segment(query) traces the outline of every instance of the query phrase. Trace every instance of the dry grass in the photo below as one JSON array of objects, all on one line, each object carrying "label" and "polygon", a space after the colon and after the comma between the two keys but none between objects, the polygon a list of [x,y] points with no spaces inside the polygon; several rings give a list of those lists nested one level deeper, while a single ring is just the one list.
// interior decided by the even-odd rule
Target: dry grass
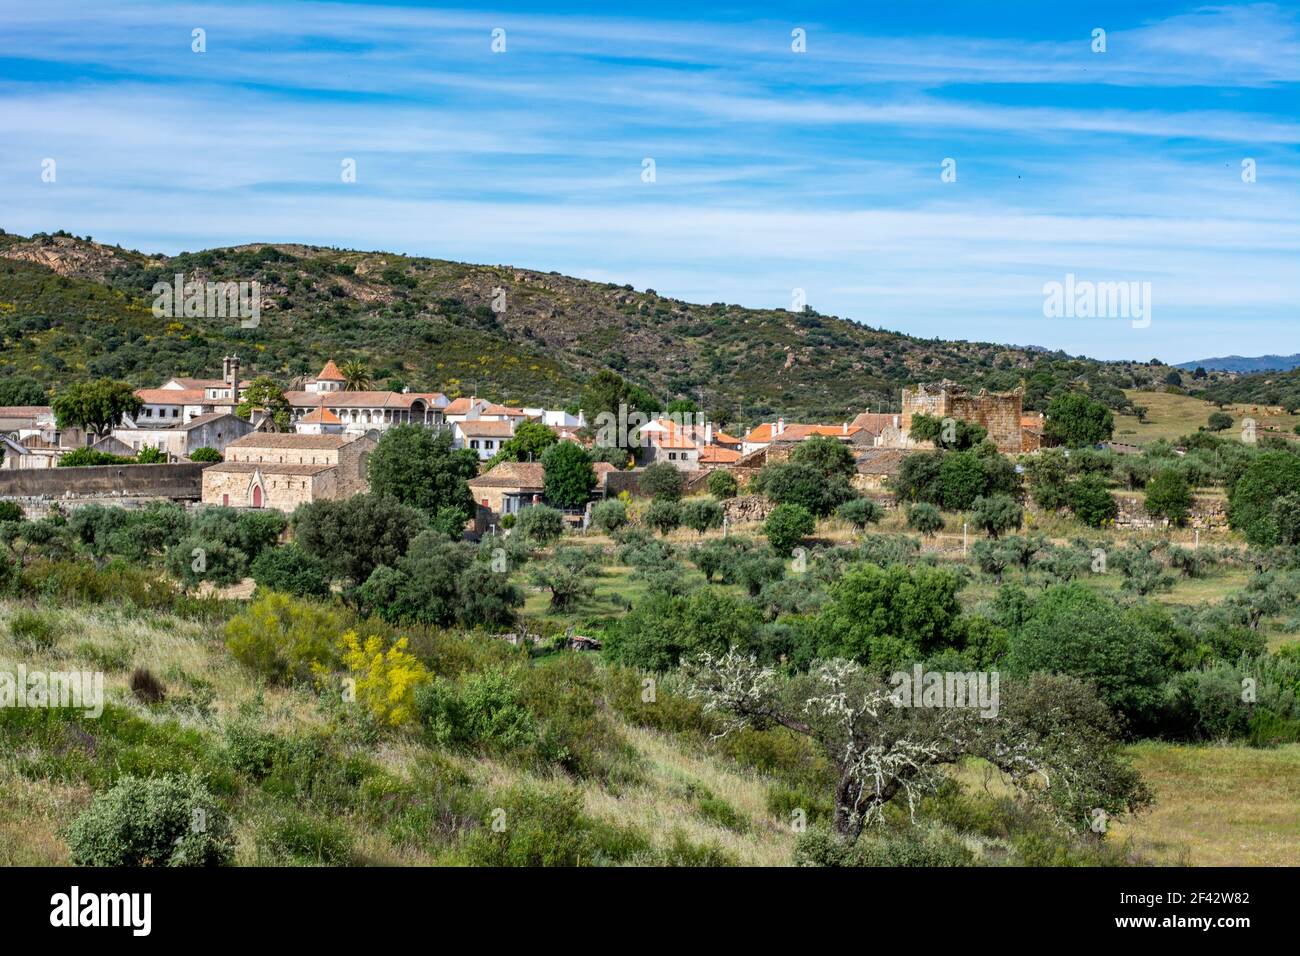
[{"label": "dry grass", "polygon": [[1161,862],[1178,862],[1180,857],[1197,866],[1300,866],[1300,744],[1270,749],[1207,745],[1193,746],[1146,742],[1127,748],[1132,761],[1155,794],[1157,801],[1151,810],[1132,821],[1113,824],[1112,835],[1120,839],[1131,837],[1152,851]]},{"label": "dry grass", "polygon": [[[1116,415],[1114,441],[1142,445],[1163,439],[1173,441],[1182,436],[1193,433],[1206,424],[1210,413],[1220,410],[1215,404],[1187,395],[1128,390],[1124,393],[1136,404],[1146,406],[1148,410],[1145,423],[1139,423],[1134,415]],[[1241,420],[1248,416],[1257,421],[1257,435],[1276,434],[1295,439],[1294,426],[1300,422],[1300,415],[1266,415],[1265,406],[1236,404],[1225,406],[1223,410],[1234,418],[1234,425],[1225,435],[1231,436],[1239,433]]]}]

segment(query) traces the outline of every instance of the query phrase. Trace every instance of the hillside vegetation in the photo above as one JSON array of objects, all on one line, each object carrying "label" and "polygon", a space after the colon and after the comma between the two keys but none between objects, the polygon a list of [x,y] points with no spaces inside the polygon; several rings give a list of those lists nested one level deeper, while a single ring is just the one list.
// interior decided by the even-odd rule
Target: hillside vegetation
[{"label": "hillside vegetation", "polygon": [[[642,290],[505,266],[474,265],[427,258],[299,245],[251,245],[170,256],[148,255],[62,234],[0,237],[0,372],[32,377],[45,386],[104,376],[150,387],[175,374],[207,378],[219,373],[222,355],[237,352],[249,374],[265,373],[284,381],[316,373],[327,358],[364,360],[375,371],[374,382],[459,395],[474,392],[499,401],[562,406],[574,403],[586,378],[609,367],[666,401],[700,397],[719,420],[752,422],[772,415],[837,421],[866,409],[896,409],[902,385],[944,378],[996,391],[1025,386],[1027,409],[1045,409],[1049,395],[1067,385],[1089,391],[1115,409],[1129,406],[1121,389],[1156,387],[1170,371],[1160,363],[1106,363],[1028,348],[922,339],[816,313],[685,302]],[[198,281],[258,281],[263,300],[260,326],[246,329],[232,319],[154,318],[152,285],[179,274]]]}]

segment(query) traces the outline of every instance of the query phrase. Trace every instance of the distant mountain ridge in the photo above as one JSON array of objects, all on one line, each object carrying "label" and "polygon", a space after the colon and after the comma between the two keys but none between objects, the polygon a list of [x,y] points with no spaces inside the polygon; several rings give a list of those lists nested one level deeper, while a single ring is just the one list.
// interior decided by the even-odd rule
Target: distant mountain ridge
[{"label": "distant mountain ridge", "polygon": [[1194,371],[1198,367],[1211,371],[1225,371],[1246,374],[1268,371],[1288,371],[1300,366],[1300,352],[1289,356],[1269,355],[1254,357],[1246,357],[1234,355],[1206,359],[1178,364],[1178,368]]}]

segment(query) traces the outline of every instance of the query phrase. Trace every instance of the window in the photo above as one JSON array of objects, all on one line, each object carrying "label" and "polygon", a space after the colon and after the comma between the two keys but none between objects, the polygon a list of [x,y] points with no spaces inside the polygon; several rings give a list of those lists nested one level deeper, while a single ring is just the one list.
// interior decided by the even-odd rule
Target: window
[{"label": "window", "polygon": [[478,440],[472,439],[470,442],[470,447],[473,449],[478,449],[479,445]]},{"label": "window", "polygon": [[179,408],[172,408],[171,415],[172,418],[176,418],[179,417]]},{"label": "window", "polygon": [[668,456],[670,460],[676,460],[677,458],[677,453],[673,452],[669,452]]}]

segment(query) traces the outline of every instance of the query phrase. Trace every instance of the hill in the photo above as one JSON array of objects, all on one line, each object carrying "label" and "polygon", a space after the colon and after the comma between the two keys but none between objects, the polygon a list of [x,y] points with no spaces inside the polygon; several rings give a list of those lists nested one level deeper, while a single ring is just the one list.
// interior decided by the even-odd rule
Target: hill
[{"label": "hill", "polygon": [[[996,391],[1025,386],[1027,409],[1044,408],[1051,392],[1066,386],[1087,389],[1118,410],[1130,405],[1122,389],[1157,387],[1171,370],[1159,362],[1103,362],[1030,347],[923,339],[817,313],[689,303],[644,290],[506,266],[477,265],[419,257],[291,244],[256,244],[169,256],[149,255],[61,233],[0,237],[0,374],[30,377],[46,387],[103,375],[150,387],[173,375],[212,376],[226,353],[238,352],[247,371],[288,382],[315,373],[328,358],[365,360],[377,384],[482,396],[511,403],[573,404],[588,376],[610,367],[662,400],[702,397],[705,408],[723,421],[751,422],[781,413],[790,418],[842,419],[865,409],[896,409],[902,385],[944,378]],[[232,319],[159,318],[152,315],[153,285],[179,274],[197,281],[258,281],[263,310],[258,328],[243,328]]]},{"label": "hill", "polygon": [[1300,353],[1287,356],[1273,355],[1273,354],[1255,357],[1245,357],[1234,355],[1200,360],[1181,364],[1176,367],[1186,370],[1194,370],[1199,367],[1209,371],[1224,371],[1245,374],[1268,371],[1285,371],[1300,367]]}]

